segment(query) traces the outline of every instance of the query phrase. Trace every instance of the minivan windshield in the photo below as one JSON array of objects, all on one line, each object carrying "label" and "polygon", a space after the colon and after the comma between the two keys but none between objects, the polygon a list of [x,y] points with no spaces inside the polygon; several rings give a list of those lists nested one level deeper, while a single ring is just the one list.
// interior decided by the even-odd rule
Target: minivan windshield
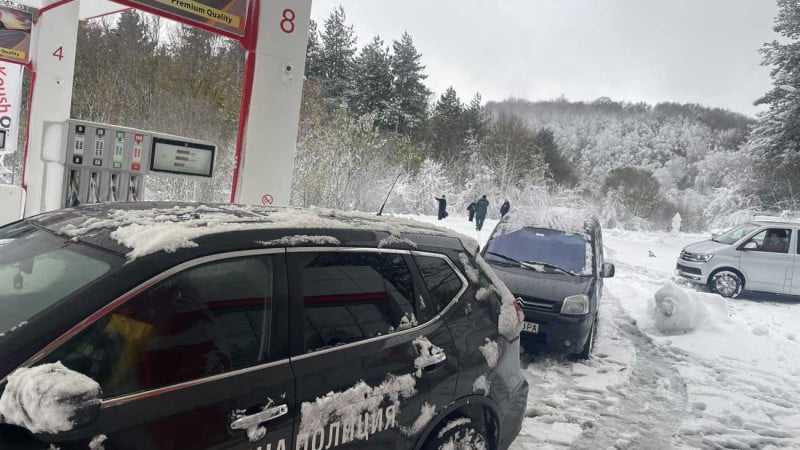
[{"label": "minivan windshield", "polygon": [[737,226],[712,239],[712,241],[728,245],[732,245],[759,228],[759,225],[749,223],[745,223]]},{"label": "minivan windshield", "polygon": [[105,274],[111,267],[110,263],[91,256],[90,252],[80,245],[58,237],[48,232],[23,223],[19,223],[0,228],[0,337],[7,332],[24,324],[34,316],[74,292]]},{"label": "minivan windshield", "polygon": [[566,272],[573,275],[590,275],[592,270],[590,245],[582,235],[544,228],[525,227],[509,233],[493,236],[487,244],[485,258],[491,262],[501,264],[524,263],[524,267],[530,268],[537,266],[540,272]]}]

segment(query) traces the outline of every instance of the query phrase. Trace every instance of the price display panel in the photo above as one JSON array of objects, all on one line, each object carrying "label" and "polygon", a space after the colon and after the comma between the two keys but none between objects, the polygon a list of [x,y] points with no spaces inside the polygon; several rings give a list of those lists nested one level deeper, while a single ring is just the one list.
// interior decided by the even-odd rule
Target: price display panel
[{"label": "price display panel", "polygon": [[150,172],[157,172],[188,176],[194,176],[211,177],[213,173],[213,165],[216,147],[212,145],[154,137],[150,167]]}]

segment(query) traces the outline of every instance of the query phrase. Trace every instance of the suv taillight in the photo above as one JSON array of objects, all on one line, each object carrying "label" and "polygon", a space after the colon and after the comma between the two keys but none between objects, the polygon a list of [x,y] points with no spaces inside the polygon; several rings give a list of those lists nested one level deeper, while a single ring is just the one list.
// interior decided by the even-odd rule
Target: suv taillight
[{"label": "suv taillight", "polygon": [[524,322],[524,313],[521,304],[521,298],[517,297],[514,304],[517,315],[518,321],[520,323]]}]

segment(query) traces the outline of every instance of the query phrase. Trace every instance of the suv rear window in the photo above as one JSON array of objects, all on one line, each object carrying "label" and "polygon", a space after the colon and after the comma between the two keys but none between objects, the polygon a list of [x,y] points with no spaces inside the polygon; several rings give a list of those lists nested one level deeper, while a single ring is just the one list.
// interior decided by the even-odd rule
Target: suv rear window
[{"label": "suv rear window", "polygon": [[445,260],[435,257],[415,255],[414,258],[420,270],[421,274],[430,294],[431,298],[428,306],[433,307],[437,313],[441,312],[455,297],[463,287],[463,282],[457,275],[453,269]]},{"label": "suv rear window", "polygon": [[411,275],[402,254],[396,254],[323,252],[319,253],[300,253],[293,255],[300,267],[302,281],[299,285],[304,303],[304,322],[305,348],[307,352],[363,340],[411,327],[417,324],[413,302],[413,291]]}]

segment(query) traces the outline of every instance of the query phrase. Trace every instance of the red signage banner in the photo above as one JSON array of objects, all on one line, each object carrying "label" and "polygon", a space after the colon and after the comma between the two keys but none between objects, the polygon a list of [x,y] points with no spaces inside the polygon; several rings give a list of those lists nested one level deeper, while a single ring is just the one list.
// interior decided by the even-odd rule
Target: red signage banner
[{"label": "red signage banner", "polygon": [[244,35],[249,0],[133,0],[128,2],[138,4],[199,23],[209,27],[221,30],[241,36]]}]

